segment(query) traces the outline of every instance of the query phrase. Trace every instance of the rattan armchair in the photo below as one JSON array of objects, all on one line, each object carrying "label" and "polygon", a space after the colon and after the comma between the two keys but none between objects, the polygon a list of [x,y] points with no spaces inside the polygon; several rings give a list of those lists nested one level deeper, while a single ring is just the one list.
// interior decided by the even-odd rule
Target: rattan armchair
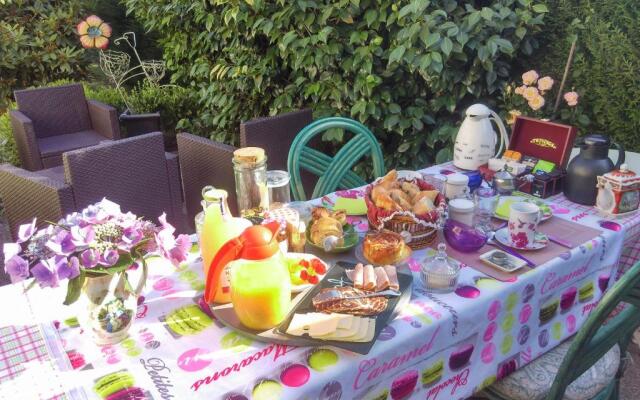
[{"label": "rattan armchair", "polygon": [[232,165],[233,151],[237,148],[188,133],[178,133],[177,138],[178,155],[180,166],[187,219],[190,229],[194,228],[194,219],[197,213],[201,211],[202,187],[209,185],[228,191],[228,204],[232,213],[237,216],[237,205],[234,174]]},{"label": "rattan armchair", "polygon": [[[269,117],[263,117],[240,123],[240,141],[241,147],[246,147],[251,146],[264,148],[268,158],[267,163],[269,170],[287,170],[287,159],[290,147],[297,134],[305,127],[313,122],[312,109],[305,109],[297,111],[291,112]],[[304,189],[307,195],[311,195],[317,181],[317,177],[305,171],[300,171]],[[317,144],[319,140],[311,142]]]},{"label": "rattan armchair", "polygon": [[123,211],[130,211],[142,217],[155,221],[165,211],[169,220],[181,232],[185,232],[185,226],[177,157],[164,151],[163,138],[161,131],[135,137],[104,143],[98,145],[65,153],[63,157],[63,166],[37,171],[28,171],[6,164],[0,165],[0,194],[12,236],[15,238],[19,225],[27,222],[36,216],[41,224],[45,221],[57,221],[66,214],[79,210],[105,197],[121,205]]},{"label": "rattan armchair", "polygon": [[95,145],[106,140],[115,140],[120,138],[120,131],[116,108],[91,100],[86,100],[81,83],[62,86],[14,91],[14,95],[19,109],[10,111],[10,115],[13,132],[23,168],[34,171],[62,165],[62,154],[67,151]]}]

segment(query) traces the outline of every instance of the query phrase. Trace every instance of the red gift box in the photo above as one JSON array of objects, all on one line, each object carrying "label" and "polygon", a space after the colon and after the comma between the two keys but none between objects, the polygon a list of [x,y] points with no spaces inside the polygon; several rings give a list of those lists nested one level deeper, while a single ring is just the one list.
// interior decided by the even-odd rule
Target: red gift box
[{"label": "red gift box", "polygon": [[511,150],[519,151],[522,155],[530,156],[555,163],[557,167],[562,169],[566,168],[577,132],[577,127],[539,120],[533,118],[517,116],[511,134],[509,148]]}]

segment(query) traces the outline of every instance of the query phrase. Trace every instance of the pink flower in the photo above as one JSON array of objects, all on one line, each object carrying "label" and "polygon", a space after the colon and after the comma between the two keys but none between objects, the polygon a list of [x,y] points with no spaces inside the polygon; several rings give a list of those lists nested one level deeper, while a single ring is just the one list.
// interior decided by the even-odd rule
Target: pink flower
[{"label": "pink flower", "polygon": [[564,99],[567,103],[568,105],[572,107],[577,105],[579,97],[578,93],[574,91],[572,91],[564,94]]},{"label": "pink flower", "polygon": [[524,91],[522,95],[526,100],[530,101],[534,98],[538,96],[540,96],[539,92],[537,88],[533,86],[524,89]]},{"label": "pink flower", "polygon": [[531,85],[535,84],[539,77],[538,73],[534,70],[532,70],[525,72],[522,76],[522,80],[525,85]]},{"label": "pink flower", "polygon": [[528,103],[531,109],[535,111],[539,110],[541,108],[545,105],[545,101],[543,97],[539,95],[538,95],[529,100]]},{"label": "pink flower", "polygon": [[546,91],[551,89],[554,83],[554,80],[550,77],[549,76],[545,76],[545,77],[539,79],[538,82],[538,89],[541,91]]},{"label": "pink flower", "polygon": [[514,246],[520,248],[526,248],[529,244],[527,236],[525,232],[518,232],[517,234],[511,233],[511,241]]}]

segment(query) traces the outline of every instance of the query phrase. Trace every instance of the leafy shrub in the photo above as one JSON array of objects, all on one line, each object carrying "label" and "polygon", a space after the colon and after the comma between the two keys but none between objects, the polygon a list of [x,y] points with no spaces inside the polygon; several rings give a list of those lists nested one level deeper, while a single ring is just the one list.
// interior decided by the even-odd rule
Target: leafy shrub
[{"label": "leafy shrub", "polygon": [[0,112],[7,108],[13,90],[34,85],[41,85],[56,79],[65,78],[80,78],[84,76],[88,62],[74,32],[74,28],[84,11],[82,0],[10,0],[0,8]]},{"label": "leafy shrub", "polygon": [[[531,33],[539,30],[546,7],[528,0],[514,0],[458,2],[451,0],[337,0],[266,1],[262,0],[193,2],[180,0],[123,0],[130,11],[149,29],[157,34],[174,81],[197,92],[199,108],[196,116],[182,125],[219,140],[237,143],[238,122],[264,115],[271,115],[307,106],[313,108],[315,117],[339,114],[354,117],[369,126],[385,146],[388,164],[417,166],[450,157],[452,138],[456,133],[461,113],[468,105],[494,92],[509,78],[511,61],[521,53],[530,53],[537,44]],[[341,132],[331,132],[325,138],[342,144]]]},{"label": "leafy shrub", "polygon": [[532,61],[533,65],[550,71],[559,76],[562,72],[571,41],[574,37],[578,38],[576,54],[567,88],[575,87],[581,94],[581,103],[592,122],[590,130],[606,133],[625,145],[629,150],[640,151],[640,88],[637,77],[640,70],[640,9],[636,0],[555,0],[547,2],[550,10],[549,15],[545,21],[546,30],[549,34],[541,38],[542,49]]}]

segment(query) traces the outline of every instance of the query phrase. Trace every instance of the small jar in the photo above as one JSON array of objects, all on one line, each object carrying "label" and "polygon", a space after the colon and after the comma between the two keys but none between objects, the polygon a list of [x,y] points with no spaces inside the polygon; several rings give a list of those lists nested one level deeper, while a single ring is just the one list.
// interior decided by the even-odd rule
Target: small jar
[{"label": "small jar", "polygon": [[449,201],[449,218],[470,226],[473,226],[475,206],[474,202],[472,200],[464,198],[456,198]]},{"label": "small jar", "polygon": [[277,170],[271,170],[266,173],[269,196],[270,207],[275,208],[290,202],[290,175],[287,171]]},{"label": "small jar", "polygon": [[445,194],[446,198],[450,200],[459,197],[465,197],[469,194],[470,190],[468,186],[469,182],[469,178],[467,175],[459,173],[448,174],[445,186]]},{"label": "small jar", "polygon": [[435,293],[447,293],[452,292],[456,288],[460,270],[460,266],[450,260],[446,252],[446,244],[440,243],[437,248],[437,253],[432,257],[426,258],[422,264],[421,269],[421,280],[427,291]]},{"label": "small jar", "polygon": [[267,184],[267,158],[263,149],[255,147],[246,147],[234,151],[233,156],[233,164],[236,188],[238,208],[242,216],[260,214],[269,209],[269,196]]}]

